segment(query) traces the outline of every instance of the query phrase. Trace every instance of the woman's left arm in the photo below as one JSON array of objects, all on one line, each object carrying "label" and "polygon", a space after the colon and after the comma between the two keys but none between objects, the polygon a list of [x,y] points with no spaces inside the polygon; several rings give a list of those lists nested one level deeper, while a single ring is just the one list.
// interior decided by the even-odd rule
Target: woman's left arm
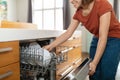
[{"label": "woman's left arm", "polygon": [[109,29],[111,18],[111,12],[108,12],[106,13],[100,17],[99,31],[99,38],[98,42],[95,56],[93,60],[90,64],[90,70],[89,75],[93,75],[96,69],[96,67],[100,60],[102,56],[106,46],[108,35]]}]

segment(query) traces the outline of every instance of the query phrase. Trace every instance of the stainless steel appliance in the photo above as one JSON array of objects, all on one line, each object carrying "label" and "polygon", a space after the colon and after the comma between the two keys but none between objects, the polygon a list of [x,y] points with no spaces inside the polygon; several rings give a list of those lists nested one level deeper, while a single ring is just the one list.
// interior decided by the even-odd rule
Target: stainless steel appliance
[{"label": "stainless steel appliance", "polygon": [[92,59],[86,58],[81,65],[77,67],[77,68],[73,70],[62,78],[61,80],[85,80],[86,76],[87,77],[89,70],[89,64],[91,60]]}]

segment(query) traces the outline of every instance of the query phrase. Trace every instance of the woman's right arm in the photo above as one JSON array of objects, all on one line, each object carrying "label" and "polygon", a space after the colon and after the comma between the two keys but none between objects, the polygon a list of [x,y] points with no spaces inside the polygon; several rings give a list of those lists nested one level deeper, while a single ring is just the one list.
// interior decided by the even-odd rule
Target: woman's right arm
[{"label": "woman's right arm", "polygon": [[65,32],[57,38],[56,39],[55,41],[54,41],[50,44],[46,46],[43,47],[48,50],[49,51],[50,51],[57,46],[64,42],[71,37],[74,32],[78,26],[79,25],[79,21],[72,19],[71,23],[66,31],[67,32]]}]

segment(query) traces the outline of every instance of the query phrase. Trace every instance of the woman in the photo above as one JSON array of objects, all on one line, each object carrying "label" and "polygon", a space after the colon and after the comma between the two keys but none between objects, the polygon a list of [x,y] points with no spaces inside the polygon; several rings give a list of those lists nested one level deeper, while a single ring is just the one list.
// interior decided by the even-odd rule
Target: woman
[{"label": "woman", "polygon": [[115,76],[116,74],[117,68],[120,58],[120,24],[116,18],[113,10],[111,5],[110,4],[107,0],[70,0],[70,1],[76,9],[77,9],[75,14],[74,15],[70,25],[66,32],[64,33],[60,36],[52,43],[49,45],[45,46],[46,49],[51,50],[55,47],[67,40],[69,38],[70,38],[73,33],[79,24],[81,22],[86,28],[89,31],[94,35],[91,45],[90,50],[90,58],[92,58],[92,60],[89,66],[90,70],[89,72],[90,78],[90,80],[115,80]]}]

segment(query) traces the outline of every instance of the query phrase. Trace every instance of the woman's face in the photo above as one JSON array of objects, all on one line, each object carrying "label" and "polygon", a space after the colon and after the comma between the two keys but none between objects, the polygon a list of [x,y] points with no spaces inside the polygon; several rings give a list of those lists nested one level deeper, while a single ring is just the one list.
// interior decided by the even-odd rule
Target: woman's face
[{"label": "woman's face", "polygon": [[71,4],[74,4],[72,5],[76,8],[80,8],[79,7],[81,4],[82,0],[70,0]]}]

